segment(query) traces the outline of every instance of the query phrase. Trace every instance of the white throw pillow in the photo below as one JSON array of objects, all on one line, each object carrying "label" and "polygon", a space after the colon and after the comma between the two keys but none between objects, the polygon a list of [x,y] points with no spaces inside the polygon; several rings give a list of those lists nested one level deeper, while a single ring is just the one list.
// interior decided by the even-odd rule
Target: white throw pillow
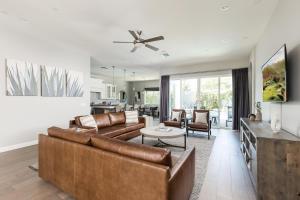
[{"label": "white throw pillow", "polygon": [[172,111],[172,119],[170,120],[175,121],[180,121],[181,119],[181,111]]},{"label": "white throw pillow", "polygon": [[125,111],[126,123],[136,123],[140,122],[138,120],[138,111]]},{"label": "white throw pillow", "polygon": [[195,122],[198,123],[202,123],[207,125],[207,114],[209,113],[203,112],[196,112],[196,117]]},{"label": "white throw pillow", "polygon": [[84,116],[79,118],[80,122],[82,126],[91,127],[97,128],[95,129],[98,130],[96,122],[93,116],[91,115],[87,116]]}]

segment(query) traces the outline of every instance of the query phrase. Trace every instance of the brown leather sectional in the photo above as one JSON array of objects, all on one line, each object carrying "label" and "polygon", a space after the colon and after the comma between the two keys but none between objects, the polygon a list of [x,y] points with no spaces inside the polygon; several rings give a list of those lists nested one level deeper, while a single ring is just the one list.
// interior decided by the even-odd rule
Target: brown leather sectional
[{"label": "brown leather sectional", "polygon": [[[50,182],[79,200],[188,200],[193,188],[195,175],[195,148],[185,151],[181,157],[177,158],[171,155],[169,150],[124,141],[116,139],[122,135],[118,134],[113,138],[102,136],[105,134],[96,134],[95,129],[86,130],[79,133],[74,129],[65,130],[57,128],[50,128],[47,135],[39,134],[39,176],[45,180]],[[133,132],[129,128],[128,133]],[[127,129],[127,125],[122,127]]]},{"label": "brown leather sectional", "polygon": [[[131,139],[140,135],[140,129],[145,127],[145,120],[143,117],[139,117],[139,122],[137,123],[126,123],[126,119],[125,114],[124,112],[117,112],[113,113],[99,114],[93,115],[93,116],[96,122],[98,130],[97,133],[107,137],[114,138],[122,140],[127,140]],[[76,127],[88,129],[93,129],[93,127],[86,127],[81,124],[80,119],[83,116],[78,116],[74,118],[76,119],[70,121],[70,128]]]}]

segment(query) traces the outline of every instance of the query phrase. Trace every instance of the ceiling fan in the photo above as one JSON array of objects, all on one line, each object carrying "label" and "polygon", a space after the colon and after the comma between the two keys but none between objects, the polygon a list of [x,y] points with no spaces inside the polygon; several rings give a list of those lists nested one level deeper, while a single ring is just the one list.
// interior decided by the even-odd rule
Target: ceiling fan
[{"label": "ceiling fan", "polygon": [[138,48],[143,45],[148,48],[154,51],[158,51],[160,49],[149,44],[151,42],[162,40],[164,40],[164,38],[163,36],[159,36],[148,39],[141,39],[142,31],[135,31],[129,30],[129,33],[133,36],[134,40],[133,42],[115,41],[112,42],[115,43],[122,43],[126,44],[126,43],[135,45],[131,51],[132,53],[136,51],[137,49]]}]

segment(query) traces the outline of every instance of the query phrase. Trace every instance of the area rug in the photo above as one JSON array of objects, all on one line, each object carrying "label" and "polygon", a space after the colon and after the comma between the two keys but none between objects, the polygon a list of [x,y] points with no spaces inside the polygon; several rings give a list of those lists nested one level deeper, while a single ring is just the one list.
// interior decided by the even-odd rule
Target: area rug
[{"label": "area rug", "polygon": [[[196,154],[195,159],[196,157],[195,176],[195,184],[191,195],[190,200],[198,200],[200,195],[201,190],[205,176],[207,168],[208,161],[210,156],[215,139],[215,136],[211,136],[211,139],[209,140],[205,137],[199,137],[198,135],[194,135],[192,138],[191,136],[187,138],[187,148],[192,148],[190,147],[195,146]],[[182,146],[183,144],[183,138],[173,138],[175,139],[170,139],[164,140],[165,142],[176,145]],[[170,147],[165,147],[169,149],[170,149],[173,155],[180,156],[184,151],[184,150],[180,148]],[[149,138],[145,138],[144,140],[144,144],[154,146],[157,142],[157,140]],[[31,165],[30,164],[29,168],[35,171],[38,171],[38,164],[36,163]],[[141,137],[137,137],[129,141],[132,142],[137,143],[141,143]]]},{"label": "area rug", "polygon": [[[195,159],[196,157],[195,176],[195,184],[191,195],[190,200],[198,200],[200,196],[201,189],[204,181],[205,175],[206,174],[208,161],[212,150],[215,139],[215,136],[211,136],[210,140],[207,139],[207,135],[206,137],[202,137],[198,135],[194,135],[187,138],[187,148],[192,148],[190,147],[195,146],[196,154]],[[176,138],[172,139],[167,139],[163,141],[165,142],[176,145],[182,146],[183,144],[183,138]],[[165,147],[169,149],[170,149],[172,154],[178,156],[182,154],[184,150],[179,148],[169,147]],[[144,143],[148,145],[155,145],[157,142],[157,140],[149,138],[144,138]],[[141,137],[137,137],[137,138],[131,140],[131,142],[140,143],[141,143]]]}]

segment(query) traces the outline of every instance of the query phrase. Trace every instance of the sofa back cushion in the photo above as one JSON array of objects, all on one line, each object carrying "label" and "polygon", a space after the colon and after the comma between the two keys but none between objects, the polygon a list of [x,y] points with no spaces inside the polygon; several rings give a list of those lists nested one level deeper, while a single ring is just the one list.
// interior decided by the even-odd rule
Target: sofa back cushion
[{"label": "sofa back cushion", "polygon": [[89,145],[91,140],[91,136],[97,133],[95,129],[91,129],[87,130],[86,128],[85,130],[81,129],[80,128],[78,132],[76,128],[66,129],[64,129],[56,127],[51,127],[49,128],[48,129],[48,134],[49,136],[58,138],[74,142],[86,145]]},{"label": "sofa back cushion", "polygon": [[110,119],[108,114],[98,114],[94,115],[94,118],[98,127],[98,129],[107,127],[111,126],[111,124]]},{"label": "sofa back cushion", "polygon": [[115,153],[129,157],[138,159],[150,162],[167,166],[172,167],[172,162],[171,153],[168,149],[157,148],[149,146],[139,144],[131,143],[99,135],[94,135],[91,139],[92,146],[107,151]]},{"label": "sofa back cushion", "polygon": [[124,112],[116,112],[112,113],[108,113],[110,119],[111,125],[125,124],[126,121],[125,114]]}]

